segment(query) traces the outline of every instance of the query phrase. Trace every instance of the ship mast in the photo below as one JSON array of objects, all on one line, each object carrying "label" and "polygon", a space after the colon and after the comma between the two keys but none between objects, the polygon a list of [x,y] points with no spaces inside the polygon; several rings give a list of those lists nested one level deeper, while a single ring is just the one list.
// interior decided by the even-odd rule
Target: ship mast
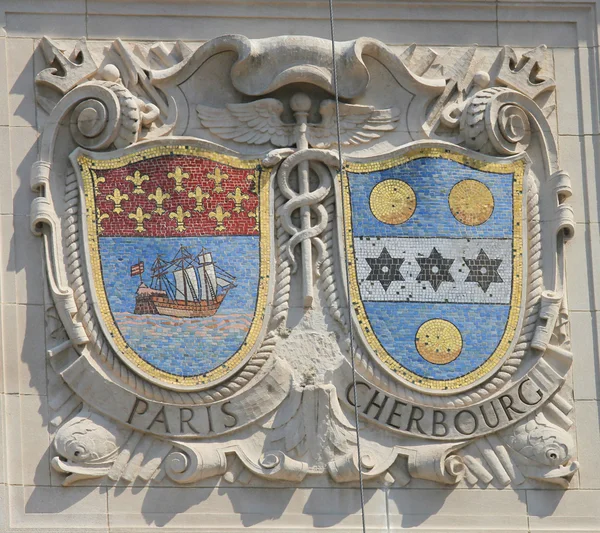
[{"label": "ship mast", "polygon": [[168,285],[165,279],[168,272],[168,263],[162,259],[162,254],[158,254],[152,266],[152,276],[151,287],[158,290],[163,290],[168,291]]},{"label": "ship mast", "polygon": [[196,302],[200,300],[196,266],[193,255],[188,251],[186,247],[182,245],[171,264],[176,267],[173,273],[175,278],[176,298],[178,293],[182,295],[185,302],[191,301]]},{"label": "ship mast", "polygon": [[187,304],[188,299],[187,296],[187,284],[185,278],[184,270],[185,268],[183,255],[184,251],[183,245],[180,249],[181,259],[181,267],[180,271],[182,272],[182,276],[184,277],[183,290],[184,288],[184,300]]},{"label": "ship mast", "polygon": [[[236,278],[215,264],[211,252],[204,248],[196,255],[191,254],[186,246],[181,245],[178,251],[171,261],[165,261],[162,255],[158,254],[152,266],[152,276],[151,287],[156,290],[164,291],[171,300],[182,300],[186,303],[191,302],[214,302],[218,299],[219,288],[226,292],[234,286]],[[173,275],[174,280],[170,278],[169,274]]]},{"label": "ship mast", "polygon": [[212,257],[212,253],[203,248],[197,256],[196,255],[195,261],[198,269],[202,268],[202,272],[199,275],[202,282],[202,297],[206,299],[206,301],[215,300],[217,295],[217,281],[214,263]]}]

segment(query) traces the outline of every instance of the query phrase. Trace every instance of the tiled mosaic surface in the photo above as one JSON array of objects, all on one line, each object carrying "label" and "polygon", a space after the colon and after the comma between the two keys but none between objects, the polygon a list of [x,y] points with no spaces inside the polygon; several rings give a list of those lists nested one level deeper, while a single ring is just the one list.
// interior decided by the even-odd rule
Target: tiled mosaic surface
[{"label": "tiled mosaic surface", "polygon": [[494,369],[509,349],[518,325],[523,281],[523,162],[487,163],[439,149],[422,149],[388,161],[373,163],[352,163],[348,165],[343,187],[345,218],[350,230],[346,233],[352,303],[362,332],[375,353],[398,375],[425,388],[440,390],[461,388],[475,382]]},{"label": "tiled mosaic surface", "polygon": [[[95,286],[102,317],[117,347],[130,362],[153,378],[179,385],[207,384],[219,380],[243,361],[257,340],[266,304],[269,270],[268,172],[261,173],[259,161],[245,161],[187,146],[164,146],[146,149],[117,159],[97,160],[82,155],[79,159],[82,174],[88,226],[87,234]],[[182,253],[187,258],[185,263],[177,262]]]},{"label": "tiled mosaic surface", "polygon": [[[357,277],[363,301],[417,301],[447,303],[479,303],[510,304],[512,281],[512,241],[508,239],[424,238],[354,237]],[[394,252],[395,257],[390,256],[390,249]]]}]

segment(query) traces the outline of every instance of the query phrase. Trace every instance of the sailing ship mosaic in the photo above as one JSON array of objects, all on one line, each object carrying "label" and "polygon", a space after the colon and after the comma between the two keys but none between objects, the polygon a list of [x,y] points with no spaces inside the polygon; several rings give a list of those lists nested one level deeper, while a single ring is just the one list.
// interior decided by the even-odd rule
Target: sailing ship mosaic
[{"label": "sailing ship mosaic", "polygon": [[480,161],[441,149],[429,148],[377,163],[350,163],[344,176],[343,190],[345,217],[350,229],[346,234],[349,263],[350,290],[355,316],[365,341],[388,368],[412,384],[431,390],[453,390],[473,384],[494,369],[509,352],[519,323],[523,273],[523,193],[524,161],[493,163]]},{"label": "sailing ship mosaic", "polygon": [[165,146],[139,150],[115,159],[98,159],[99,154],[85,153],[79,156],[87,218],[87,236],[99,310],[113,342],[130,363],[153,378],[179,385],[195,385],[216,382],[241,365],[257,342],[267,299],[269,263],[268,173],[262,173],[258,160],[246,161],[188,146]]}]

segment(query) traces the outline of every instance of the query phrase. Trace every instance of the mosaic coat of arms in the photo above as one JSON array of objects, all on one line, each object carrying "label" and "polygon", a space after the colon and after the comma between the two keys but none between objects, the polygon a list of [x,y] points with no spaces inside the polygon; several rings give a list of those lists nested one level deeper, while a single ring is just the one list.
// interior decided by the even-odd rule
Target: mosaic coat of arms
[{"label": "mosaic coat of arms", "polygon": [[256,343],[265,317],[270,257],[268,174],[263,180],[258,160],[239,160],[190,146],[164,145],[134,151],[130,155],[101,160],[91,153],[75,156],[81,172],[86,210],[87,243],[93,270],[98,312],[116,351],[135,369],[160,382],[174,386],[191,386],[219,381],[243,362]]},{"label": "mosaic coat of arms", "polygon": [[[574,232],[569,176],[559,168],[554,131],[554,81],[545,75],[550,59],[543,45],[519,56],[509,47],[495,51],[473,47],[442,52],[412,45],[399,54],[370,37],[338,44],[334,58],[326,41],[310,37],[277,37],[253,41],[240,36],[224,36],[193,49],[181,42],[150,45],[80,41],[70,54],[46,38],[39,44],[50,66],[37,74],[38,104],[49,115],[30,182],[39,195],[32,204],[32,230],[44,240],[51,305],[46,308],[54,434],[52,464],[68,485],[92,478],[153,483],[191,483],[221,475],[227,483],[248,483],[252,476],[310,486],[311,478],[327,475],[339,485],[364,480],[402,487],[415,478],[470,487],[537,486],[541,481],[566,486],[576,470],[568,374],[572,361],[564,280],[564,245]],[[336,60],[338,100],[332,78]]]}]

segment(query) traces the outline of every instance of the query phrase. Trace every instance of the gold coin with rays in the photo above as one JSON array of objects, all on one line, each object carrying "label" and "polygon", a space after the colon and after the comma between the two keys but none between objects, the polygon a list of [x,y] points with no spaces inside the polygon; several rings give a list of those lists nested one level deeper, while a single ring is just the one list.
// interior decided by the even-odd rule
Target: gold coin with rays
[{"label": "gold coin with rays", "polygon": [[380,221],[387,224],[396,225],[406,222],[413,214],[416,208],[416,197],[413,189],[405,181],[394,179],[388,179],[377,184],[370,193],[370,208],[374,216]]},{"label": "gold coin with rays", "polygon": [[457,327],[449,321],[441,319],[432,319],[422,324],[418,330],[415,339],[416,348],[419,354],[427,361],[434,364],[446,364],[454,360],[460,355],[463,346],[463,342],[461,334]]},{"label": "gold coin with rays", "polygon": [[476,226],[482,224],[488,220],[492,214],[494,207],[494,198],[489,188],[484,184],[476,180],[468,179],[459,182],[453,187],[449,195],[448,200],[450,209],[454,217],[463,224],[470,226]]}]

